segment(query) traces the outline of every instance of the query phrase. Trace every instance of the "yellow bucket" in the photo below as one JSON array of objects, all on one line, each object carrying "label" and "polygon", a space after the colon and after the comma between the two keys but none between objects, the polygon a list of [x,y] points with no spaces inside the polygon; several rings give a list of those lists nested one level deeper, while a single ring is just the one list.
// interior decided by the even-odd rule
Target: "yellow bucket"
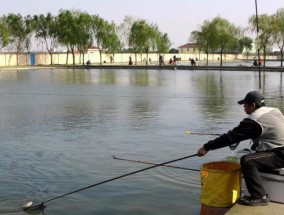
[{"label": "yellow bucket", "polygon": [[240,197],[241,191],[241,169],[240,164],[232,162],[221,161],[217,162],[214,162],[203,164],[201,170],[201,195],[200,199],[201,203],[207,205],[215,207],[229,207],[233,205]]}]

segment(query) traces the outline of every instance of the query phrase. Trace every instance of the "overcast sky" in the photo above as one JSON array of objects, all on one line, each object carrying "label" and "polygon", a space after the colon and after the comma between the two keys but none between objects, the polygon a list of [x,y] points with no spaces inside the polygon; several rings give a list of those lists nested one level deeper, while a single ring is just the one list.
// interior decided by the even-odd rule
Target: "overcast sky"
[{"label": "overcast sky", "polygon": [[[174,48],[187,43],[191,32],[196,29],[207,19],[211,19],[219,15],[238,26],[246,27],[250,16],[255,14],[255,0],[1,0],[0,15],[6,15],[10,13],[19,13],[24,16],[30,14],[30,15],[51,13],[57,15],[60,9],[78,9],[92,14],[97,14],[101,17],[109,21],[113,21],[118,25],[123,22],[124,17],[128,15],[137,18],[145,19],[150,23],[157,24],[161,32],[168,33],[170,39]],[[276,13],[277,9],[284,8],[284,0],[258,0],[258,13],[263,14],[265,13],[270,15]]]}]

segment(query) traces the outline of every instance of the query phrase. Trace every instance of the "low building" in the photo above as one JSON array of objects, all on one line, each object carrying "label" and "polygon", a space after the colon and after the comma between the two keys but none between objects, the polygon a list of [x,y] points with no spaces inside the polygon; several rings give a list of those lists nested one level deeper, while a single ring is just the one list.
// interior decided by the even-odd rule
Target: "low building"
[{"label": "low building", "polygon": [[197,43],[187,43],[183,45],[177,48],[179,48],[179,53],[184,54],[197,54],[199,52],[198,49]]}]

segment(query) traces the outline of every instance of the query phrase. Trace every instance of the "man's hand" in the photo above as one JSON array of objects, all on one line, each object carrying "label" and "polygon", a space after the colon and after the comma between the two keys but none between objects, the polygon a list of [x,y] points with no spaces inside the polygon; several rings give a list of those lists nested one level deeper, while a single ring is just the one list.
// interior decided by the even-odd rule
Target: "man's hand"
[{"label": "man's hand", "polygon": [[205,147],[201,147],[198,151],[197,154],[199,157],[203,156],[207,154],[207,151],[203,148]]}]

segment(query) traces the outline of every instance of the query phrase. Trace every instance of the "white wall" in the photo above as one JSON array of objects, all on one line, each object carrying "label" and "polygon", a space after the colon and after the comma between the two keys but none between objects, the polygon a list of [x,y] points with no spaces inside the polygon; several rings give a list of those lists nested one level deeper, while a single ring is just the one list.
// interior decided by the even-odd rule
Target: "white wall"
[{"label": "white wall", "polygon": [[[145,53],[136,55],[132,53],[116,53],[114,56],[114,64],[128,64],[129,59],[130,55],[135,66],[135,58],[137,60],[137,65],[145,65],[147,56]],[[181,61],[189,61],[189,58],[192,58],[200,60],[205,60],[208,56],[205,54],[197,54],[199,53],[192,54],[174,54],[164,53],[166,54],[161,54],[164,58],[165,64],[168,64],[169,60],[175,55],[177,58],[181,58]],[[0,66],[17,66],[17,60],[16,53],[0,53]],[[34,53],[35,57],[35,65],[50,65],[51,62],[49,53],[43,53]],[[93,51],[85,54],[85,64],[89,59],[91,62],[91,64],[98,65],[100,64],[100,56],[98,51]],[[65,65],[66,63],[67,53],[53,53],[53,64]],[[31,65],[31,57],[29,53],[24,54],[20,54],[18,57],[19,66],[24,66]],[[244,60],[248,58],[244,55],[231,55],[227,54],[222,56],[224,61],[229,61],[237,59],[240,60]],[[158,64],[159,54],[153,53],[148,55],[148,61],[151,57],[151,64]],[[75,65],[83,65],[83,56],[76,52],[75,57]],[[111,54],[102,53],[102,60],[103,64],[110,64],[110,58]],[[218,54],[210,54],[208,57],[210,61],[214,61],[222,57]],[[68,58],[68,65],[73,65],[73,57],[71,53],[69,53]],[[277,56],[267,56],[266,60],[277,60]],[[253,59],[254,55],[249,58]]]}]

